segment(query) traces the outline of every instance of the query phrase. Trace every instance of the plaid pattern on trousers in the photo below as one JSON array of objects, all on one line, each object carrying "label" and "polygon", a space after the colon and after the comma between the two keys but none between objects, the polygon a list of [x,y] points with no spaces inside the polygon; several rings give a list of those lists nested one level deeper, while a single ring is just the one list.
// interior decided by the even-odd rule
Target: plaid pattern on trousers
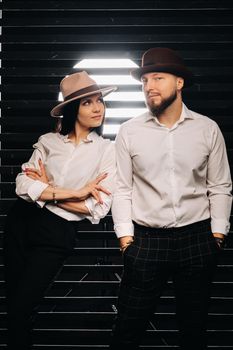
[{"label": "plaid pattern on trousers", "polygon": [[146,227],[135,224],[135,238],[133,243],[123,252],[124,266],[118,301],[118,313],[113,327],[112,338],[110,349],[118,349],[122,346],[128,349],[138,349],[142,340],[150,318],[156,310],[156,306],[169,277],[173,279],[176,302],[176,313],[179,331],[180,343],[180,350],[202,350],[207,348],[206,333],[206,328],[211,281],[216,267],[219,249],[210,228],[210,219],[177,228],[159,229]]}]

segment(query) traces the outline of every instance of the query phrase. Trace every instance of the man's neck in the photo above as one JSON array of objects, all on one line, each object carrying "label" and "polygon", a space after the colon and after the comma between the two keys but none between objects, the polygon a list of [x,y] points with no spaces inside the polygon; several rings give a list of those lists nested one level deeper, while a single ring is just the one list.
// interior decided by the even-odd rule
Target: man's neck
[{"label": "man's neck", "polygon": [[172,127],[180,118],[182,111],[182,101],[181,99],[177,99],[160,114],[157,118],[161,124],[162,124],[169,128],[173,128]]}]

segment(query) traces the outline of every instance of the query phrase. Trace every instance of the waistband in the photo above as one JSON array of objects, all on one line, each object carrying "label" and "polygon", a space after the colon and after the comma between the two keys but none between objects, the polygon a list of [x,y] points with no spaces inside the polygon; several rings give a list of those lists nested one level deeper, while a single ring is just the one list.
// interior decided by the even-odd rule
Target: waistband
[{"label": "waistband", "polygon": [[166,227],[161,228],[149,227],[138,224],[135,222],[133,222],[135,229],[137,233],[156,234],[166,234],[183,233],[189,231],[200,231],[203,229],[210,228],[210,218],[208,218],[208,219],[196,222],[188,225],[178,227],[174,227],[164,228]]},{"label": "waistband", "polygon": [[20,215],[26,216],[28,220],[29,220],[39,213],[45,213],[43,214],[54,218],[54,220],[58,220],[62,222],[63,221],[72,225],[77,229],[82,229],[83,226],[84,228],[89,223],[88,219],[83,219],[79,221],[71,221],[66,219],[50,210],[45,206],[42,208],[37,205],[37,203],[33,202],[26,201],[26,200],[18,196],[11,210],[13,213],[16,212]]}]

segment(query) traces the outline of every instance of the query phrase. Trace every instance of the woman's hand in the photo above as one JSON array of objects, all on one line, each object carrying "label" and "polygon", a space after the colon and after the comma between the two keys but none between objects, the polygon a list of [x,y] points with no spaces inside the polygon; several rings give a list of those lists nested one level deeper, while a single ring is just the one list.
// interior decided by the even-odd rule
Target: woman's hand
[{"label": "woman's hand", "polygon": [[109,195],[112,193],[110,192],[99,184],[102,180],[106,178],[108,174],[106,173],[105,173],[96,177],[96,179],[87,183],[84,187],[79,190],[80,198],[80,200],[84,200],[88,198],[89,196],[93,196],[96,200],[98,203],[103,204],[102,198],[101,197],[100,192],[102,192],[108,195]]},{"label": "woman's hand", "polygon": [[47,184],[49,183],[49,180],[46,173],[45,168],[43,164],[41,159],[40,158],[38,162],[39,164],[39,170],[34,168],[26,168],[24,171],[26,175],[30,178],[34,180],[38,180]]}]

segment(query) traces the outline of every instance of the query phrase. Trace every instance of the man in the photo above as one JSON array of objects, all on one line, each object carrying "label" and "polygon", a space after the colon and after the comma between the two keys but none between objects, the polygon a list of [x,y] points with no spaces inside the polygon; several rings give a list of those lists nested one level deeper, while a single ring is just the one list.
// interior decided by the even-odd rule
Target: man
[{"label": "man", "polygon": [[224,139],[216,123],[212,120],[188,109],[182,102],[182,89],[193,84],[193,75],[185,65],[181,57],[173,50],[166,48],[153,48],[144,53],[141,67],[132,71],[132,76],[142,81],[148,112],[123,124],[116,139],[117,163],[117,188],[114,197],[112,211],[115,229],[124,258],[124,270],[119,293],[118,314],[114,325],[111,349],[138,349],[149,320],[155,311],[158,300],[168,279],[172,277],[176,299],[176,310],[180,339],[180,350],[202,350],[207,348],[206,326],[210,285],[217,261],[217,256],[223,246],[225,236],[229,230],[229,219],[232,199],[231,194],[231,180]]}]

